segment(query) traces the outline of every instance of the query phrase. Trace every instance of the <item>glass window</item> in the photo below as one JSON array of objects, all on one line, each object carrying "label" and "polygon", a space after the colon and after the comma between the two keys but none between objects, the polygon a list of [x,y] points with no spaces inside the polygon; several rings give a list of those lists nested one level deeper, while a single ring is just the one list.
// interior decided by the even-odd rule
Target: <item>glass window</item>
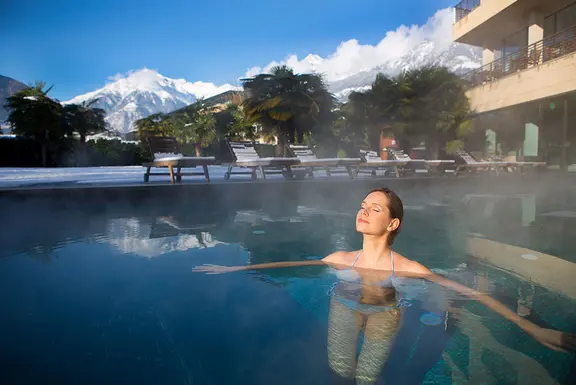
[{"label": "glass window", "polygon": [[523,150],[523,156],[530,157],[537,157],[538,155],[539,131],[539,127],[532,123],[525,123],[525,136]]},{"label": "glass window", "polygon": [[550,36],[556,33],[556,15],[554,14],[549,16],[544,19],[544,36],[545,38]]},{"label": "glass window", "polygon": [[503,50],[499,48],[494,51],[494,58],[495,60],[500,59],[503,55]]},{"label": "glass window", "polygon": [[576,25],[576,3],[560,11],[556,16],[556,31],[559,32],[564,30],[575,25]]},{"label": "glass window", "polygon": [[519,51],[524,48],[528,45],[528,29],[526,28],[515,33],[504,39],[503,44],[503,56],[505,56]]}]

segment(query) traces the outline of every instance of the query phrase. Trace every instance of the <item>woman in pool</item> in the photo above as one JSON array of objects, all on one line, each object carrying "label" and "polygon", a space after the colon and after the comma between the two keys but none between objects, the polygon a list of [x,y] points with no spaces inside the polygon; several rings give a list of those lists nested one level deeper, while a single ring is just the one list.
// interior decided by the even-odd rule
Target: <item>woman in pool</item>
[{"label": "woman in pool", "polygon": [[[373,383],[383,367],[393,335],[398,326],[402,299],[396,301],[393,294],[399,277],[422,278],[434,282],[477,300],[516,324],[539,342],[554,350],[573,349],[576,345],[575,336],[548,329],[544,329],[521,317],[497,301],[486,295],[432,273],[428,268],[393,251],[391,247],[400,229],[403,216],[403,203],[393,191],[386,188],[379,188],[369,192],[363,201],[356,217],[356,230],[363,234],[363,248],[354,252],[338,251],[318,261],[282,262],[233,267],[210,265],[197,266],[193,271],[217,274],[236,271],[326,264],[338,270],[339,279],[350,282],[335,285],[331,291],[331,304],[329,326],[328,353],[330,365],[334,371],[344,377],[356,377],[358,383]],[[364,345],[356,365],[356,342],[362,326],[365,331]]]}]

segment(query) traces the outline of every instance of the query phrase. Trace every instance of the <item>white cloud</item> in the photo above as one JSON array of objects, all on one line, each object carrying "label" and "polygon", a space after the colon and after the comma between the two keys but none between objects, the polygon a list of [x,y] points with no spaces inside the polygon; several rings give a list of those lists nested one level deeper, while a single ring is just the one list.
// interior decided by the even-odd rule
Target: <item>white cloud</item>
[{"label": "white cloud", "polygon": [[138,76],[141,74],[157,73],[157,69],[150,69],[146,67],[144,67],[140,69],[130,70],[125,73],[116,73],[115,75],[109,76],[107,78],[107,84],[119,81],[120,80],[129,78],[134,76],[134,75]]},{"label": "white cloud", "polygon": [[368,70],[392,60],[402,57],[424,40],[430,40],[434,42],[438,52],[445,50],[452,41],[451,33],[453,17],[451,8],[447,8],[439,11],[427,20],[425,24],[421,26],[416,25],[408,26],[402,25],[393,31],[388,31],[380,42],[376,45],[360,44],[355,38],[341,43],[334,52],[325,58],[312,54],[300,59],[294,54],[287,56],[283,61],[273,61],[263,67],[258,66],[251,68],[246,72],[245,76],[250,77],[260,73],[268,72],[273,66],[285,64],[291,67],[298,73],[315,72],[324,74],[326,80],[331,81],[339,80],[362,71]]}]

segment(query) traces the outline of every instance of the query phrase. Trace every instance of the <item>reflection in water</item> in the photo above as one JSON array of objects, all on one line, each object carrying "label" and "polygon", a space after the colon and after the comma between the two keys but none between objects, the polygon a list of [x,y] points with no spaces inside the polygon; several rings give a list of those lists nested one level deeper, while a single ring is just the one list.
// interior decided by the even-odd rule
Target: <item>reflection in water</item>
[{"label": "reflection in water", "polygon": [[[476,207],[475,209],[482,214],[481,217],[488,218],[494,217],[496,213],[508,222],[515,221],[512,226],[528,226],[535,220],[536,212],[536,195],[532,194],[498,195],[492,194],[468,194],[463,198],[463,203],[468,206]],[[479,208],[477,205],[481,205]]]},{"label": "reflection in water", "polygon": [[[336,272],[338,276],[347,280],[336,282],[329,292],[331,297],[330,304],[328,327],[328,358],[331,369],[340,377],[350,379],[356,379],[356,384],[375,384],[386,362],[393,339],[400,322],[400,309],[402,302],[398,301],[398,294],[392,282],[394,278],[394,271],[387,276],[377,277],[378,284],[374,282],[374,277],[364,277],[362,273],[355,270],[350,269]],[[362,346],[357,359],[357,348],[360,331],[364,336]]]},{"label": "reflection in water", "polygon": [[192,228],[193,234],[187,234],[192,230],[183,230],[174,226],[177,221],[173,218],[159,218],[151,224],[149,223],[142,223],[138,218],[121,218],[108,221],[106,234],[97,238],[96,242],[108,243],[112,245],[121,253],[130,253],[149,258],[156,257],[176,251],[184,251],[196,248],[204,248],[213,247],[222,243],[214,239],[209,232],[203,231],[199,228]]},{"label": "reflection in water", "polygon": [[534,239],[539,239],[543,250],[552,254],[563,255],[570,260],[576,263],[576,207],[573,207],[572,210],[562,210],[545,212],[537,216],[535,221],[531,225],[530,233]]},{"label": "reflection in water", "polygon": [[[376,382],[385,364],[396,332],[400,322],[400,310],[395,308],[383,311],[379,309],[364,311],[347,305],[333,296],[330,302],[328,333],[328,358],[330,366],[335,373],[343,378],[356,379],[357,384],[372,384]],[[361,330],[364,336],[360,354],[357,359],[358,340]]]}]

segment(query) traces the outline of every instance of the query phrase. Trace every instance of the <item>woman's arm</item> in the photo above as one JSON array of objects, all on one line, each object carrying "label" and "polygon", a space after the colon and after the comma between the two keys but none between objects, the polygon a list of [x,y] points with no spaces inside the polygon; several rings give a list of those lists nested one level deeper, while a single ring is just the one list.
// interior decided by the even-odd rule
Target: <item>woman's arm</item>
[{"label": "woman's arm", "polygon": [[310,260],[306,261],[280,262],[276,262],[239,266],[229,266],[209,265],[211,264],[196,266],[191,270],[195,272],[203,272],[207,274],[219,274],[231,272],[240,271],[264,269],[279,268],[322,265],[327,264],[322,260]]},{"label": "woman's arm", "polygon": [[207,274],[219,274],[238,271],[265,269],[293,267],[330,265],[332,267],[339,269],[345,268],[348,264],[346,259],[349,253],[340,251],[331,254],[320,260],[295,261],[287,262],[276,262],[239,266],[221,266],[208,264],[194,267],[191,271],[198,272],[203,272]]},{"label": "woman's arm", "polygon": [[444,287],[448,288],[473,299],[477,300],[510,321],[518,325],[519,327],[544,345],[552,349],[561,351],[572,350],[576,348],[576,336],[549,329],[542,328],[512,311],[500,302],[487,295],[436,274],[425,267],[413,261],[409,272],[398,272],[397,275],[415,278],[422,278],[439,284]]}]

